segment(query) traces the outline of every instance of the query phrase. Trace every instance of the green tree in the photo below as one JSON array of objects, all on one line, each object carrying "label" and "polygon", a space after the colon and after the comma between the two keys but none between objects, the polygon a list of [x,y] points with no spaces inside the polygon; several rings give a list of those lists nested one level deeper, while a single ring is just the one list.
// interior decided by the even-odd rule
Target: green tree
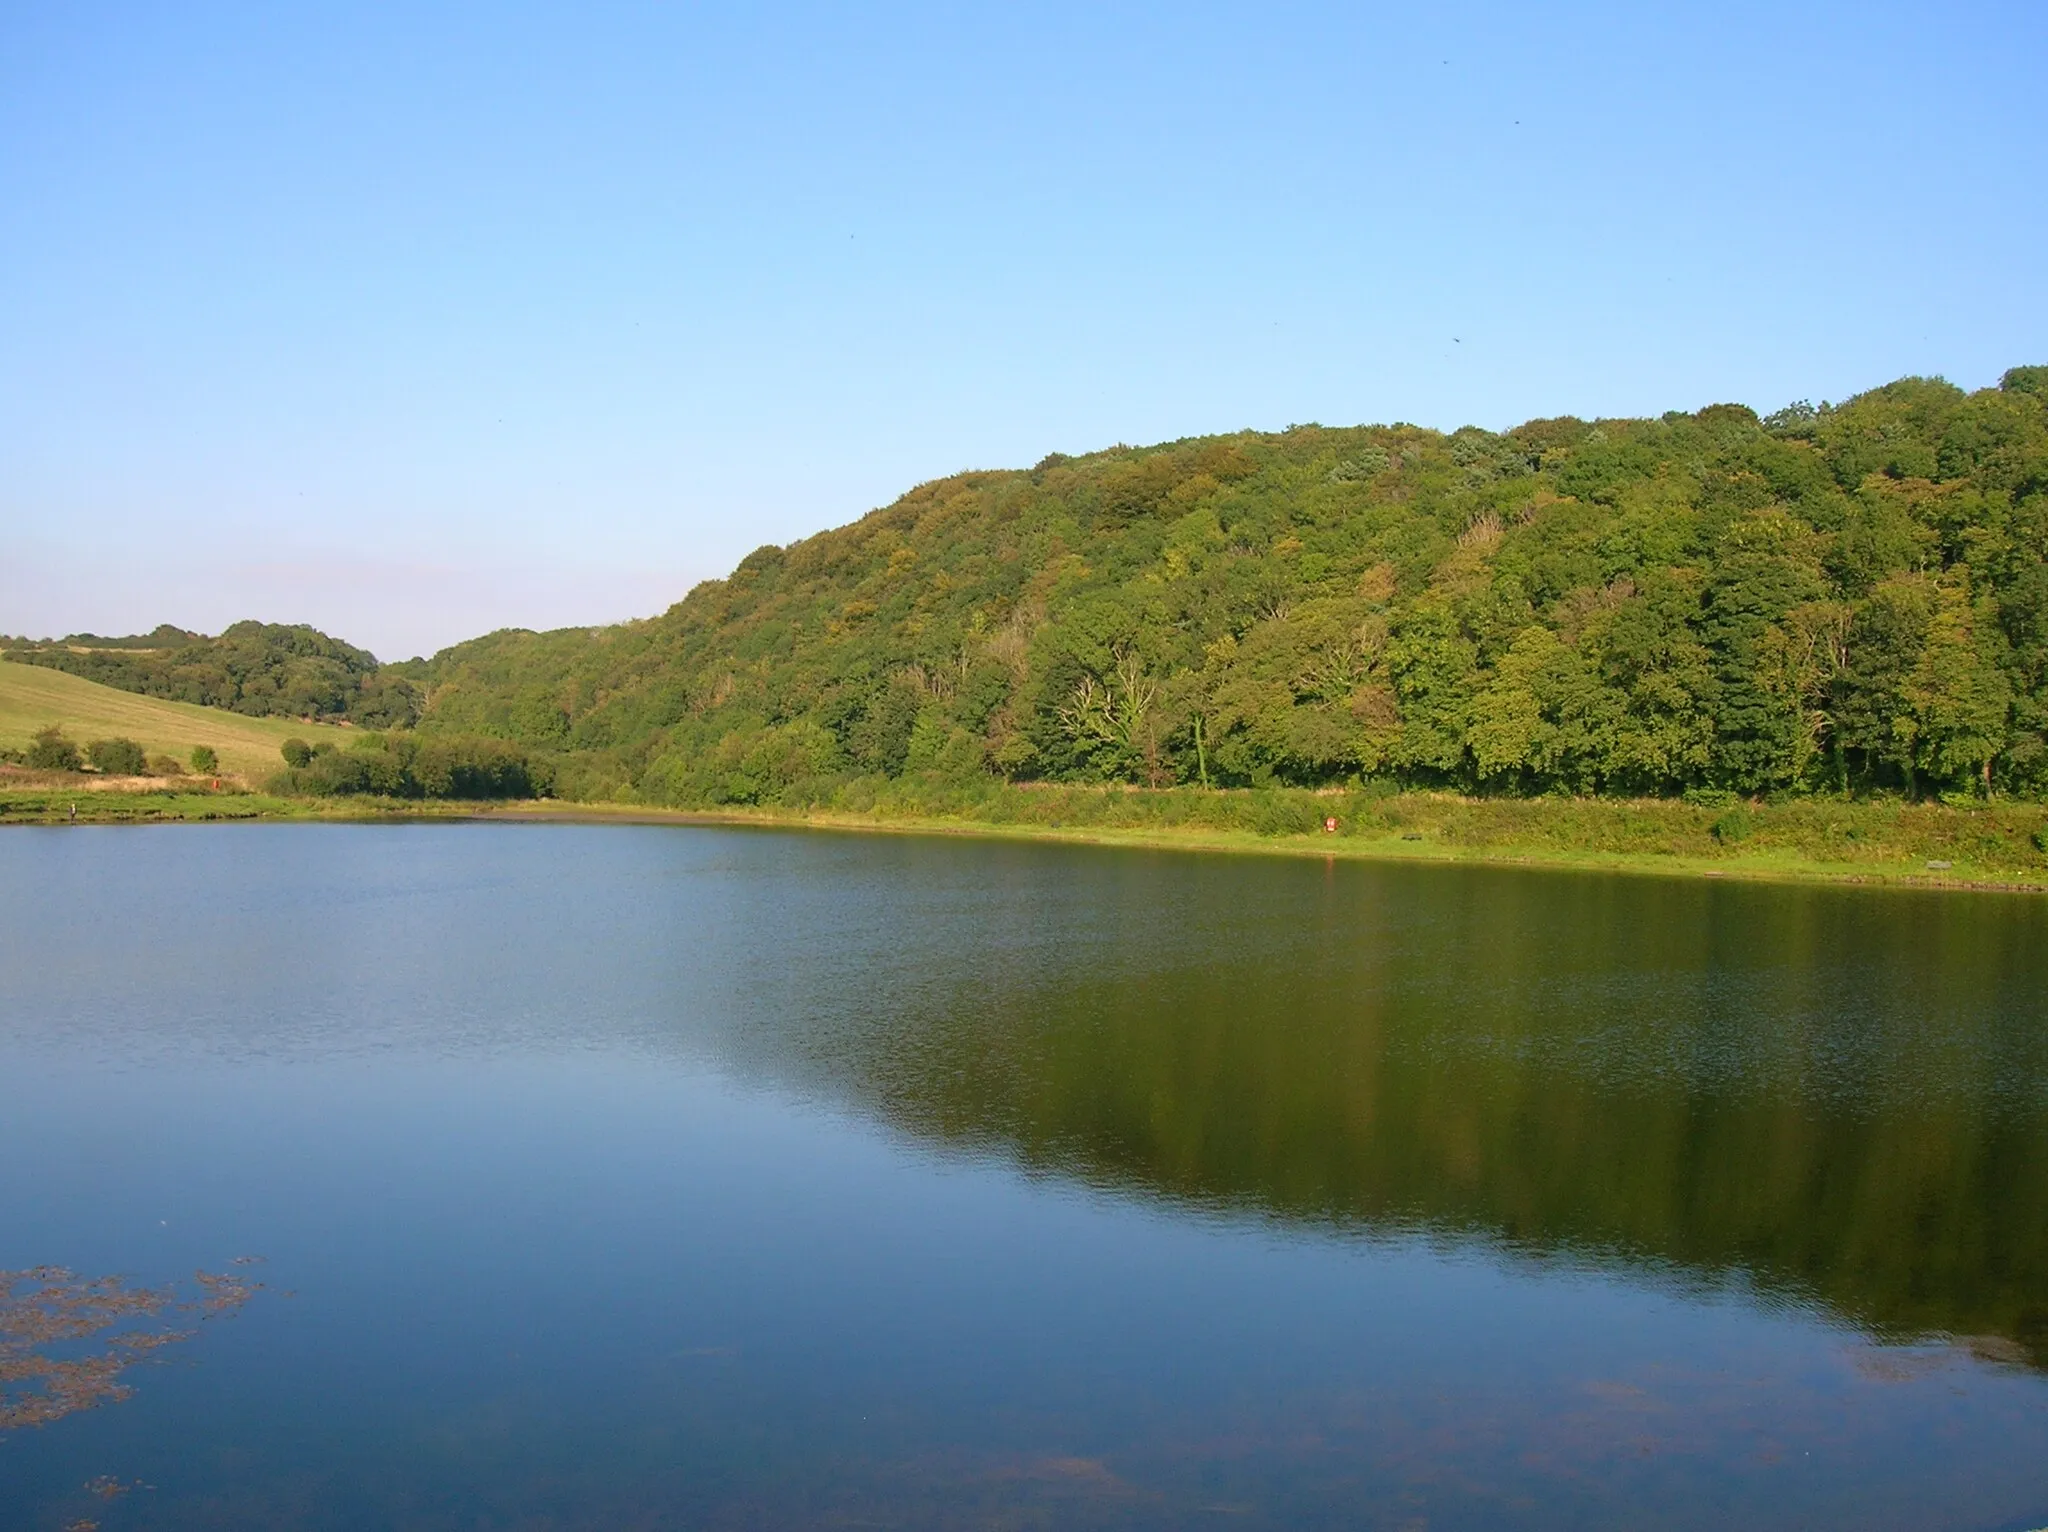
[{"label": "green tree", "polygon": [[1068,738],[1090,756],[1099,774],[1115,780],[1140,776],[1161,786],[1160,748],[1161,734],[1157,709],[1161,690],[1135,649],[1116,649],[1107,679],[1085,671],[1055,714]]},{"label": "green tree", "polygon": [[1992,762],[2006,742],[2011,692],[1996,627],[1959,584],[1939,587],[1919,660],[1901,688],[1912,722],[1914,763],[1924,777],[1954,783],[1976,777],[1987,797],[1991,788]]},{"label": "green tree", "polygon": [[63,735],[60,726],[50,725],[34,734],[24,762],[33,770],[81,772],[84,764],[77,746]]},{"label": "green tree", "polygon": [[1874,785],[1889,767],[1910,793],[1916,789],[1914,739],[1918,729],[1906,688],[1920,661],[1934,606],[1932,582],[1926,576],[1912,575],[1885,581],[1857,606],[1849,624],[1843,660],[1830,687],[1831,711],[1837,736],[1845,753],[1856,758],[1860,779]]},{"label": "green tree", "polygon": [[669,802],[863,800],[900,776],[1330,786],[1364,775],[1497,792],[1759,792],[1830,785],[1885,792],[1991,781],[2006,792],[2048,792],[2048,399],[2025,369],[1971,395],[1936,379],[1904,379],[1839,404],[1785,410],[1765,421],[1734,404],[1640,420],[1540,420],[1506,433],[1314,426],[1046,459],[1027,471],[966,473],[922,485],[856,523],[753,554],[655,619],[608,628],[490,634],[425,661],[364,671],[304,633],[237,630],[191,656],[191,676],[247,707],[329,707],[344,690],[359,710],[384,681],[431,693],[418,738],[487,736],[527,746],[577,788]]},{"label": "green tree", "polygon": [[87,758],[96,769],[106,774],[127,776],[144,774],[148,770],[146,750],[137,742],[126,738],[109,738],[90,742],[86,749]]},{"label": "green tree", "polygon": [[1773,666],[1783,637],[1773,635],[1793,608],[1822,599],[1828,592],[1819,561],[1819,542],[1812,530],[1783,509],[1772,508],[1730,525],[1705,593],[1699,632],[1713,656],[1715,688],[1711,699],[1714,725],[1713,773],[1723,784],[1740,792],[1758,792],[1796,780],[1806,748],[1807,732],[1800,709],[1773,688]]},{"label": "green tree", "polygon": [[[1815,601],[1794,608],[1766,629],[1758,649],[1758,686],[1795,725],[1788,731],[1790,780],[1806,782],[1835,733],[1829,704],[1835,682],[1845,669],[1852,608],[1840,602]],[[1837,751],[1838,785],[1845,785]]]},{"label": "green tree", "polygon": [[1545,712],[1546,679],[1565,648],[1555,633],[1547,627],[1532,624],[1517,634],[1507,654],[1502,657],[1475,706],[1467,738],[1479,776],[1486,781],[1543,776],[1554,768],[1555,723]]}]

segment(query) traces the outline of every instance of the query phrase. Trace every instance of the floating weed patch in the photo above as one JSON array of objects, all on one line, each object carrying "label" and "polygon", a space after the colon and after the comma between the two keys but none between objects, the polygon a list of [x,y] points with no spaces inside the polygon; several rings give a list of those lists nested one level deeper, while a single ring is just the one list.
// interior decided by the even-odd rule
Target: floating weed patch
[{"label": "floating weed patch", "polygon": [[0,1431],[40,1427],[75,1413],[129,1397],[133,1391],[123,1374],[163,1347],[193,1338],[197,1323],[238,1310],[263,1285],[234,1274],[195,1273],[196,1296],[175,1285],[137,1288],[118,1277],[85,1278],[63,1267],[46,1266],[17,1271],[0,1270]]}]

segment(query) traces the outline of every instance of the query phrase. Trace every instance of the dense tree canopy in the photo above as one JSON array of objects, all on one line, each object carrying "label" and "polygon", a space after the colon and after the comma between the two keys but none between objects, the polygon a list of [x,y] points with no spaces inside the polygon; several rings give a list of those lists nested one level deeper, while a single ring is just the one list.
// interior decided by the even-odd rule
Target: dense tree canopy
[{"label": "dense tree canopy", "polygon": [[144,695],[220,707],[248,715],[342,719],[377,728],[409,726],[418,716],[421,700],[410,680],[380,668],[374,656],[310,627],[244,621],[213,638],[165,625],[149,635],[110,638],[80,633],[55,642],[7,641],[6,658],[59,669],[105,685]]},{"label": "dense tree canopy", "polygon": [[364,733],[343,751],[324,741],[317,746],[295,738],[284,741],[279,752],[287,768],[274,782],[274,787],[291,793],[339,797],[370,795],[393,798],[477,800],[550,796],[551,778],[545,763],[532,759],[526,751],[500,740],[438,735]]},{"label": "dense tree canopy", "polygon": [[852,525],[753,554],[658,618],[608,629],[494,633],[402,670],[430,686],[426,724],[561,751],[566,786],[680,802],[796,800],[856,774],[1312,786],[1366,777],[1497,793],[2046,792],[2048,775],[2048,368],[2022,368],[1974,395],[1939,380],[1908,378],[1831,407],[1794,406],[1764,419],[1736,404],[1642,420],[1539,419],[1507,432],[1311,426],[1047,459],[1029,471],[965,473],[921,487]]}]

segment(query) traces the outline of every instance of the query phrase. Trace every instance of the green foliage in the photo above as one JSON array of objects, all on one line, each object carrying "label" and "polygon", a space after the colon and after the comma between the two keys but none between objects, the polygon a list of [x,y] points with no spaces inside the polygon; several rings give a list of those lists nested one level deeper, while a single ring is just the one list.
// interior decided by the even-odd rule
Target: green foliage
[{"label": "green foliage", "polygon": [[93,767],[102,773],[127,776],[145,774],[148,769],[147,755],[142,745],[131,739],[114,738],[91,741],[86,748],[86,754]]},{"label": "green foliage", "polygon": [[1753,819],[1748,809],[1738,804],[1727,809],[1715,818],[1711,827],[1711,834],[1717,843],[1730,844],[1742,841],[1748,837],[1753,826]]},{"label": "green foliage", "polygon": [[33,737],[29,748],[24,757],[24,764],[31,769],[53,771],[82,771],[84,764],[77,746],[63,735],[59,727],[52,725],[37,732]]},{"label": "green foliage", "polygon": [[306,626],[244,621],[211,638],[165,625],[149,635],[119,639],[79,633],[53,643],[8,642],[8,659],[58,669],[128,692],[223,708],[251,716],[340,719],[375,728],[410,726],[422,709],[418,687],[399,670],[379,667],[373,655]]},{"label": "green foliage", "polygon": [[1729,795],[2048,796],[2048,371],[2021,368],[1974,395],[1936,379],[1904,379],[1837,405],[1794,405],[1767,418],[1732,403],[1650,420],[1538,420],[1511,431],[1301,427],[1046,459],[1028,471],[970,473],[924,485],[852,525],[755,553],[657,618],[606,629],[496,633],[386,673],[432,690],[421,733],[490,736],[550,753],[566,791],[680,804],[821,802],[855,781],[1025,782],[1328,788],[1364,781],[1483,794]]},{"label": "green foliage", "polygon": [[195,772],[203,774],[212,773],[218,769],[219,763],[217,752],[210,746],[200,745],[194,747],[190,755],[190,765]]},{"label": "green foliage", "polygon": [[429,738],[367,734],[346,750],[306,747],[302,741],[288,741],[284,750],[291,767],[272,782],[272,791],[318,797],[372,796],[408,799],[492,800],[550,796],[554,776],[546,763],[519,748],[499,740],[446,736]]},{"label": "green foliage", "polygon": [[284,741],[280,747],[280,755],[290,768],[303,768],[310,764],[314,755],[313,747],[302,738],[292,737]]}]

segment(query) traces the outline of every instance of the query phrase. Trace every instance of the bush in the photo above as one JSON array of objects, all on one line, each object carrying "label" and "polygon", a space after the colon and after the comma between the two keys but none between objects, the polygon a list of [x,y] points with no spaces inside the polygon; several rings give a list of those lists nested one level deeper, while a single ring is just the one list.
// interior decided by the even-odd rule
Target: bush
[{"label": "bush", "polygon": [[163,777],[183,776],[185,768],[175,758],[166,754],[159,754],[148,757],[148,773],[154,776]]},{"label": "bush", "polygon": [[2048,855],[2048,826],[2044,826],[2034,830],[2030,838],[2035,848],[2043,853]]},{"label": "bush", "polygon": [[341,796],[367,793],[374,790],[369,762],[356,752],[329,751],[316,754],[309,752],[307,759],[295,772],[303,790],[324,796]]},{"label": "bush", "polygon": [[1749,835],[1753,826],[1753,817],[1746,807],[1738,805],[1725,811],[1713,823],[1710,831],[1717,842],[1728,844],[1740,841]]},{"label": "bush", "polygon": [[1322,806],[1305,795],[1268,791],[1254,795],[1243,807],[1240,818],[1255,833],[1269,836],[1308,835],[1322,829]]},{"label": "bush", "polygon": [[76,772],[83,770],[83,763],[76,745],[64,737],[59,726],[51,725],[35,734],[24,763],[33,769]]},{"label": "bush", "polygon": [[211,746],[199,745],[193,748],[189,758],[192,769],[200,774],[210,774],[218,769],[218,754]]},{"label": "bush", "polygon": [[147,755],[142,746],[133,740],[124,738],[94,740],[87,745],[86,755],[94,768],[107,775],[132,776],[145,774],[148,769]]},{"label": "bush", "polygon": [[304,739],[293,737],[285,740],[280,747],[280,753],[287,765],[295,770],[306,767],[313,760],[314,750]]},{"label": "bush", "polygon": [[546,766],[503,741],[446,736],[420,741],[409,738],[390,740],[371,734],[342,752],[327,744],[307,748],[303,760],[276,780],[277,790],[321,796],[378,795],[388,797],[472,800],[548,796],[553,780]]}]

